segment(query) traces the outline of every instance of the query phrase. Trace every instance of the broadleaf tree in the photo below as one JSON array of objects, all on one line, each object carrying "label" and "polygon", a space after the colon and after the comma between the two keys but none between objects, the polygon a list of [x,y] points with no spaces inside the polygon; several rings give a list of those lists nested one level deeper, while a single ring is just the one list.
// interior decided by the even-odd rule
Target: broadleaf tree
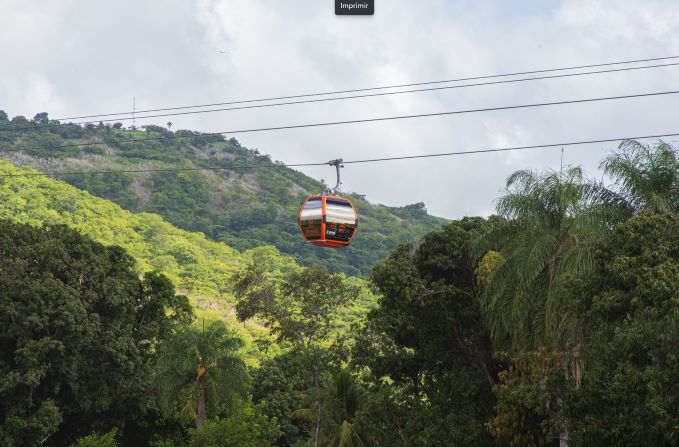
[{"label": "broadleaf tree", "polygon": [[360,293],[360,288],[348,282],[343,274],[331,273],[324,268],[309,267],[291,273],[281,281],[271,278],[262,270],[253,264],[236,275],[235,294],[239,300],[236,306],[237,317],[242,321],[257,317],[270,329],[271,333],[279,343],[293,350],[301,359],[306,370],[309,383],[307,404],[304,408],[312,409],[313,443],[315,447],[319,445],[325,401],[322,384],[322,377],[327,371],[329,360],[328,349],[332,342],[331,338],[338,328],[339,311],[355,300]]},{"label": "broadleaf tree", "polygon": [[134,260],[119,247],[108,247],[95,242],[64,226],[35,227],[0,220],[0,444],[9,446],[28,445],[63,445],[93,431],[108,432],[118,425],[124,434],[125,425],[143,417],[150,408],[144,397],[151,386],[151,369],[159,343],[191,318],[192,310],[185,296],[177,296],[170,281],[161,275],[150,273],[140,280]]}]

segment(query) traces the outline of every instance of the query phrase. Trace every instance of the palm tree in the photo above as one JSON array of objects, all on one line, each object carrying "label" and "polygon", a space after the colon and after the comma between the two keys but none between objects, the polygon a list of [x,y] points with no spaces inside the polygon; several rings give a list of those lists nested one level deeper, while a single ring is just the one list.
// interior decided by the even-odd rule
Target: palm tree
[{"label": "palm tree", "polygon": [[[615,195],[599,184],[586,180],[580,167],[571,167],[559,172],[548,171],[541,174],[528,170],[517,171],[507,179],[505,194],[497,200],[497,211],[504,219],[478,241],[475,248],[477,258],[492,250],[500,253],[501,260],[484,285],[482,304],[485,316],[498,350],[506,349],[515,355],[539,353],[553,360],[579,383],[582,369],[578,348],[581,336],[576,313],[565,298],[564,289],[568,281],[591,271],[594,265],[593,254],[595,243],[601,239],[614,223],[627,217],[627,209],[614,200]],[[567,445],[568,434],[565,425],[560,438],[561,445]]]},{"label": "palm tree", "polygon": [[679,213],[679,158],[676,152],[669,144],[661,142],[653,148],[649,145],[644,145],[634,140],[626,140],[621,143],[618,151],[613,153],[602,161],[601,166],[606,174],[613,179],[620,190],[620,194],[626,201],[635,213],[645,212],[660,213]]},{"label": "palm tree", "polygon": [[[369,447],[367,440],[356,430],[355,417],[363,397],[363,393],[360,387],[356,384],[352,375],[346,370],[341,370],[332,376],[326,390],[329,398],[334,404],[330,410],[324,412],[324,419],[330,424],[336,426],[332,438],[327,437],[323,443],[318,436],[318,425],[313,445],[327,445],[331,447]],[[292,417],[311,423],[315,422],[317,414],[322,408],[319,401],[314,401],[310,408],[299,409],[292,413]]]},{"label": "palm tree", "polygon": [[186,327],[161,346],[156,371],[157,382],[159,387],[161,408],[165,414],[172,414],[180,404],[180,416],[183,421],[191,421],[195,416],[198,429],[202,429],[205,425],[207,410],[214,411],[218,404],[225,402],[230,406],[234,406],[236,397],[243,396],[247,378],[245,364],[237,352],[243,345],[242,340],[228,330],[223,322],[215,321],[206,326],[203,320],[203,328]]},{"label": "palm tree", "polygon": [[338,426],[330,447],[364,447],[368,445],[363,436],[357,432],[355,424],[355,417],[363,396],[361,390],[355,382],[353,377],[347,370],[342,370],[333,376],[331,390],[335,399],[339,404],[339,409],[335,416],[335,420]]},{"label": "palm tree", "polygon": [[626,218],[625,209],[611,204],[610,193],[600,185],[585,179],[580,167],[570,167],[560,172],[548,171],[541,174],[528,170],[517,171],[507,179],[505,194],[497,200],[497,211],[504,218],[477,242],[474,252],[479,257],[491,250],[500,252],[502,260],[492,273],[484,287],[482,302],[487,321],[497,347],[514,352],[533,352],[537,351],[562,352],[576,345],[578,336],[577,320],[560,292],[568,279],[588,272],[593,266],[593,246],[615,222]]}]

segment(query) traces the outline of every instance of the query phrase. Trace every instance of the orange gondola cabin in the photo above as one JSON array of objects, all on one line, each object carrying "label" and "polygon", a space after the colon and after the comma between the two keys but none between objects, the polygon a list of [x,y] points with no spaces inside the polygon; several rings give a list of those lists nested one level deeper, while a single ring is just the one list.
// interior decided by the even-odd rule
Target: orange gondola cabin
[{"label": "orange gondola cabin", "polygon": [[298,221],[300,229],[305,240],[317,246],[334,247],[342,247],[350,244],[354,236],[358,223],[357,214],[352,204],[348,199],[334,195],[318,195],[309,197],[302,205]]},{"label": "orange gondola cabin", "polygon": [[330,247],[342,247],[350,244],[356,232],[358,221],[357,214],[351,202],[347,199],[338,195],[341,183],[340,178],[340,168],[343,168],[343,160],[341,158],[331,161],[327,163],[336,168],[337,182],[334,188],[326,190],[323,194],[311,196],[301,205],[298,221],[299,226],[305,240],[317,246]]}]

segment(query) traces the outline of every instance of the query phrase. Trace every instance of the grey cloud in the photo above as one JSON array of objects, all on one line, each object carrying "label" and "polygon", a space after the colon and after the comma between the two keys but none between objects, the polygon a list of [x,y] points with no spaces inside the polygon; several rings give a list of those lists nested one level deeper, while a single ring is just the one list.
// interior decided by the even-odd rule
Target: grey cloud
[{"label": "grey cloud", "polygon": [[[134,94],[139,107],[168,106],[379,85],[576,64],[679,54],[679,39],[672,26],[679,21],[679,5],[672,2],[598,1],[529,2],[510,11],[505,2],[475,2],[379,0],[374,18],[335,18],[330,2],[248,0],[187,2],[175,0],[163,2],[36,2],[10,2],[0,19],[0,37],[5,44],[0,50],[0,107],[15,115],[49,111],[52,117],[129,109]],[[601,103],[310,129],[236,135],[242,143],[287,162],[324,161],[341,155],[345,159],[453,151],[676,131],[677,97],[666,97]],[[171,118],[176,127],[210,131],[448,110],[662,90],[678,88],[676,67],[648,71],[455,90],[443,92]],[[448,217],[489,213],[506,177],[517,168],[558,169],[561,156],[560,149],[541,150],[345,167],[345,189],[365,194],[372,200],[391,205],[424,201],[431,213]],[[565,163],[582,164],[591,175],[601,175],[596,166],[610,144],[565,149]],[[333,174],[330,168],[304,169],[311,176],[329,179]]]}]

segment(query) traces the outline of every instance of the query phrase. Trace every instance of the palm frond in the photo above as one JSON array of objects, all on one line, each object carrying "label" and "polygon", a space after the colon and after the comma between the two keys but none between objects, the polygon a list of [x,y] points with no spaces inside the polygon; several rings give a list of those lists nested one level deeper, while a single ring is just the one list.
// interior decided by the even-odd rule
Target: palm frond
[{"label": "palm frond", "polygon": [[339,431],[339,438],[338,447],[353,447],[353,441],[354,435],[353,428],[352,424],[345,420],[340,426]]},{"label": "palm frond", "polygon": [[515,350],[542,348],[549,344],[556,328],[566,328],[571,323],[563,321],[562,288],[564,278],[589,272],[593,265],[593,249],[596,241],[617,222],[631,214],[625,198],[584,177],[581,167],[571,166],[559,172],[551,171],[540,173],[527,170],[514,172],[507,181],[507,192],[497,200],[497,210],[506,220],[481,236],[474,246],[474,253],[477,257],[492,249],[499,252],[505,261],[490,274],[481,296],[482,311],[496,343],[508,343]]},{"label": "palm frond", "polygon": [[620,194],[626,197],[629,204],[637,212],[646,211],[660,213],[668,213],[677,211],[679,175],[679,159],[675,151],[669,144],[661,142],[653,148],[649,145],[645,145],[633,140],[626,140],[620,145],[618,150],[604,159],[601,165],[605,173],[611,177],[620,190]]}]

